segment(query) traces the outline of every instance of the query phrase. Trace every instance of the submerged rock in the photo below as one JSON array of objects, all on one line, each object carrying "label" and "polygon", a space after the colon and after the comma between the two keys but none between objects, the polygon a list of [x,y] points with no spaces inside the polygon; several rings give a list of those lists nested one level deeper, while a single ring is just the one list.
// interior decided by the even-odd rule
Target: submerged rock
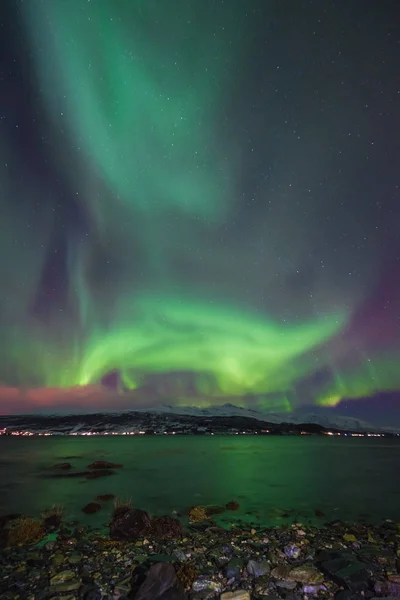
[{"label": "submerged rock", "polygon": [[234,511],[239,509],[240,507],[239,503],[236,501],[231,501],[226,504],[226,509],[230,511]]},{"label": "submerged rock", "polygon": [[92,471],[85,472],[84,476],[85,476],[86,479],[97,479],[101,477],[103,477],[110,476],[115,474],[115,471],[108,469],[101,469],[99,468]]},{"label": "submerged rock", "polygon": [[47,478],[56,479],[67,478],[65,479],[76,478],[96,479],[98,478],[113,475],[115,474],[115,471],[108,469],[99,469],[91,471],[78,471],[74,472],[64,471],[57,472],[44,475],[43,476]]},{"label": "submerged rock", "polygon": [[61,463],[55,464],[50,467],[51,469],[64,470],[68,470],[72,469],[72,467],[71,463],[67,462],[65,462]]},{"label": "submerged rock", "polygon": [[103,502],[107,502],[112,500],[116,497],[115,496],[114,494],[101,494],[103,495],[98,495],[96,498],[97,501]]},{"label": "submerged rock", "polygon": [[96,470],[101,469],[111,469],[122,468],[123,465],[120,463],[114,463],[106,461],[95,461],[87,466],[88,469]]},{"label": "submerged rock", "polygon": [[93,514],[98,512],[102,508],[101,504],[94,502],[90,502],[92,503],[89,503],[82,508],[82,512],[86,513],[87,514]]}]

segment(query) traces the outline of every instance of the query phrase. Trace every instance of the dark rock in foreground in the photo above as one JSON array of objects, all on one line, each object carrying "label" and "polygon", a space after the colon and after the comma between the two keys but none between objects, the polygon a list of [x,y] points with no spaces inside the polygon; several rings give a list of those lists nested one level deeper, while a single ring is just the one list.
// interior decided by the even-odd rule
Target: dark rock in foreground
[{"label": "dark rock in foreground", "polygon": [[158,563],[151,566],[144,581],[137,592],[134,596],[135,600],[185,600],[187,597],[178,580],[175,569],[171,563]]}]

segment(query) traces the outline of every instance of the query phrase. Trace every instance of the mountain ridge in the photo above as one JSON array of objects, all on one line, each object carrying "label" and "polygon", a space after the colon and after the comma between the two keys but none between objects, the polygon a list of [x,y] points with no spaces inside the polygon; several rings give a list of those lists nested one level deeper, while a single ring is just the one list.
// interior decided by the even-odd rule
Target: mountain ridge
[{"label": "mountain ridge", "polygon": [[136,409],[132,410],[102,411],[88,413],[11,415],[0,417],[0,428],[7,432],[14,431],[47,434],[78,434],[108,433],[125,434],[134,432],[159,433],[231,433],[236,431],[252,433],[269,431],[276,434],[299,433],[304,429],[309,433],[345,432],[352,433],[379,433],[398,434],[398,429],[377,427],[364,421],[350,417],[334,416],[316,412],[311,413],[301,407],[290,413],[271,413],[258,411],[254,409],[237,406],[230,403],[205,407],[181,406],[164,403],[157,406]]}]

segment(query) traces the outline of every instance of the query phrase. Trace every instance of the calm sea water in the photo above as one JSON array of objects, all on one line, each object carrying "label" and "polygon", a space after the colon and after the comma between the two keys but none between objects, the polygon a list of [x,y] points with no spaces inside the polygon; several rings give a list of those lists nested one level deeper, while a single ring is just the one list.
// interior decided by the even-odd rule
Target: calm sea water
[{"label": "calm sea water", "polygon": [[[290,511],[290,520],[315,521],[315,509],[323,511],[327,519],[390,518],[400,520],[400,443],[396,440],[311,437],[137,437],[94,438],[80,437],[18,438],[0,437],[0,513],[19,512],[34,515],[54,504],[62,504],[68,517],[101,526],[107,522],[112,508],[111,502],[95,515],[87,516],[81,512],[82,507],[98,495],[111,493],[123,499],[131,498],[134,506],[146,509],[155,514],[169,514],[175,510],[179,512],[197,504],[223,504],[235,498],[240,504],[240,512],[221,515],[222,523],[241,518],[266,524],[276,524],[285,519],[281,512]],[[67,460],[78,470],[83,470],[90,462],[101,459],[123,463],[123,468],[115,475],[95,480],[67,479],[50,479],[45,477],[50,465]]]}]

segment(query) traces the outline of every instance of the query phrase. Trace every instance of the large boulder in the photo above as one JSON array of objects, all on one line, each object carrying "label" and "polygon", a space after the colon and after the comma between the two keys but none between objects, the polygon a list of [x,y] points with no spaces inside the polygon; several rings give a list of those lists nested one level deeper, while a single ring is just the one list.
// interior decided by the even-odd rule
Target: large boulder
[{"label": "large boulder", "polygon": [[178,580],[174,567],[169,563],[157,563],[150,568],[145,579],[134,596],[134,600],[186,600],[187,596],[184,592]]},{"label": "large boulder", "polygon": [[110,536],[112,540],[129,541],[134,541],[144,536],[149,533],[151,525],[151,520],[147,512],[139,509],[128,508],[122,512],[118,512],[113,518],[110,524]]}]

